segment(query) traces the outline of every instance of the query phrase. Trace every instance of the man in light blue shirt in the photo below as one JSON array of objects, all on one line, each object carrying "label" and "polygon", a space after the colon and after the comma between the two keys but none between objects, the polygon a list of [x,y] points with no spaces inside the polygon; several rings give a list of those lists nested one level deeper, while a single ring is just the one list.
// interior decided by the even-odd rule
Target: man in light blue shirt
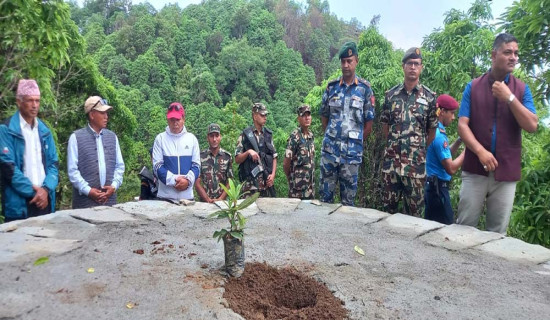
[{"label": "man in light blue shirt", "polygon": [[122,156],[117,136],[111,131],[106,128],[108,121],[108,112],[113,108],[108,105],[106,100],[98,96],[91,96],[85,101],[84,110],[88,118],[88,125],[74,132],[69,138],[67,162],[68,176],[73,186],[72,209],[93,207],[99,205],[106,205],[111,206],[117,203],[116,190],[121,186],[125,167]]}]

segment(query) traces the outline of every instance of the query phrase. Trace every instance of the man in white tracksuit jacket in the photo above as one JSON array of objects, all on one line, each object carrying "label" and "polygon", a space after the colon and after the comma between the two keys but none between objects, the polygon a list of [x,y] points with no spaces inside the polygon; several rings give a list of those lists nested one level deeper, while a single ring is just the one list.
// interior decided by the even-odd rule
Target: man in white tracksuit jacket
[{"label": "man in white tracksuit jacket", "polygon": [[185,125],[185,111],[182,105],[178,102],[174,102],[168,107],[167,114],[167,119],[168,125],[165,131],[157,135],[154,143],[153,152],[153,168],[160,182],[157,197],[159,198],[178,202],[183,199],[190,200],[194,200],[193,189],[195,179],[199,177],[200,169],[200,152],[198,140],[192,133],[187,132]]}]

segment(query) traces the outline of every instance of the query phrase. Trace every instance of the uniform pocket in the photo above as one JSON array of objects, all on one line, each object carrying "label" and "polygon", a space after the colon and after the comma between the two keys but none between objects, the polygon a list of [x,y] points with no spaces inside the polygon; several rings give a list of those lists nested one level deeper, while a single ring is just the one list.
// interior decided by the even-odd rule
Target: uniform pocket
[{"label": "uniform pocket", "polygon": [[364,99],[358,96],[352,96],[351,99],[350,107],[350,111],[352,118],[355,122],[362,122],[363,116],[363,111]]}]

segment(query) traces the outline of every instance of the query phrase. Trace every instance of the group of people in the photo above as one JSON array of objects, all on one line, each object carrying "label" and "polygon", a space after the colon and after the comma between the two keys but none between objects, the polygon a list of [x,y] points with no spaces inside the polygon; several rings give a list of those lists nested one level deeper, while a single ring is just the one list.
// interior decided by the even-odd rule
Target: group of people
[{"label": "group of people", "polygon": [[[399,211],[400,200],[405,213],[426,218],[448,224],[455,222],[448,189],[452,175],[462,167],[462,183],[456,223],[476,226],[486,204],[487,212],[486,229],[505,234],[512,209],[516,183],[520,178],[521,131],[534,132],[539,124],[529,87],[511,74],[518,61],[518,41],[512,35],[504,33],[496,36],[491,54],[492,66],[485,74],[466,85],[460,106],[458,128],[460,138],[450,145],[445,129],[454,121],[459,104],[453,97],[443,94],[439,96],[419,81],[424,66],[420,48],[412,48],[406,51],[402,60],[404,80],[386,92],[381,115],[382,134],[387,140],[382,164],[383,200],[385,211],[392,213]],[[247,196],[257,192],[266,197],[276,197],[274,186],[278,155],[273,143],[272,131],[265,127],[268,111],[263,103],[255,103],[252,107],[252,125],[244,130],[239,137],[234,155],[220,148],[222,133],[218,123],[209,124],[207,128],[208,149],[200,151],[198,139],[185,128],[185,108],[176,101],[167,108],[167,128],[156,136],[151,153],[153,172],[142,173],[142,191],[140,199],[161,199],[169,201],[193,200],[195,190],[201,201],[213,202],[225,199],[227,195],[220,185],[228,185],[228,180],[233,177],[233,158],[238,165],[238,175]],[[58,181],[58,157],[51,132],[37,116],[40,104],[40,92],[35,80],[20,80],[16,95],[18,111],[0,126],[0,166],[2,174],[2,209],[6,222],[49,213],[55,211],[55,191]],[[357,191],[359,166],[362,162],[364,145],[373,128],[375,98],[370,83],[355,74],[359,61],[356,43],[347,42],[339,52],[343,76],[328,83],[319,112],[324,135],[321,146],[319,196],[321,201],[333,203],[338,184],[341,202],[353,207]],[[106,128],[111,107],[100,96],[91,96],[84,103],[84,111],[88,118],[88,125],[74,132],[69,139],[67,161],[68,175],[73,187],[73,209],[116,204],[116,191],[122,184],[124,164],[117,136]],[[296,109],[299,127],[289,135],[282,165],[289,184],[288,198],[315,199],[314,169],[315,153],[314,136],[310,129],[312,118],[310,105],[302,105]],[[452,160],[463,141],[466,149]]]}]

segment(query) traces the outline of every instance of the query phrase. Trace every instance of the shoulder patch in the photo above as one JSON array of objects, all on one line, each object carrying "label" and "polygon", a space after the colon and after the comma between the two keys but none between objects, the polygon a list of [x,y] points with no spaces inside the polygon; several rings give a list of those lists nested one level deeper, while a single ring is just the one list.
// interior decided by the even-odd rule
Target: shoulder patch
[{"label": "shoulder patch", "polygon": [[394,86],[393,87],[386,91],[386,95],[387,94],[398,89],[402,84],[398,84]]},{"label": "shoulder patch", "polygon": [[220,153],[223,153],[228,155],[231,156],[231,154],[225,150],[221,148],[220,149]]},{"label": "shoulder patch", "polygon": [[422,88],[432,95],[435,96],[436,94],[436,92],[431,90],[431,89],[426,86],[423,84],[421,84]]},{"label": "shoulder patch", "polygon": [[443,146],[445,149],[448,148],[448,142],[446,141],[445,140]]},{"label": "shoulder patch", "polygon": [[358,77],[357,77],[359,82],[369,87],[370,89],[371,85],[370,82],[365,79]]},{"label": "shoulder patch", "polygon": [[439,128],[440,133],[444,133],[445,135],[446,132],[444,128]]}]

